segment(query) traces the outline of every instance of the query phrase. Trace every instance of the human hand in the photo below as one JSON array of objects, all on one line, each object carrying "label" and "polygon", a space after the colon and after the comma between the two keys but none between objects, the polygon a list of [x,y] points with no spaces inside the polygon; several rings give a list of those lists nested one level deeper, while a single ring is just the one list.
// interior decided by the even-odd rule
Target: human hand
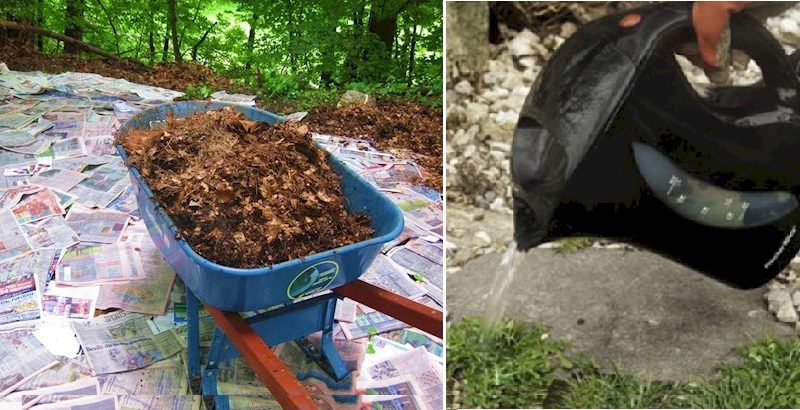
[{"label": "human hand", "polygon": [[698,1],[693,3],[692,14],[692,24],[696,34],[697,42],[696,46],[685,47],[683,54],[687,56],[692,63],[702,68],[712,83],[723,84],[729,82],[730,48],[730,40],[729,19],[731,14],[739,11],[752,2],[740,1]]}]

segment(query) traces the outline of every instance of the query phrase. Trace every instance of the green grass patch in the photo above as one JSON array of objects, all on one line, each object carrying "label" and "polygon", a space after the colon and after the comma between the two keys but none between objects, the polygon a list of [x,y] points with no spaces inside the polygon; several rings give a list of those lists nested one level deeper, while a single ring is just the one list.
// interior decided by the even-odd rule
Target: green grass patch
[{"label": "green grass patch", "polygon": [[740,364],[718,366],[718,377],[712,380],[699,379],[695,382],[642,382],[618,367],[610,374],[600,374],[593,363],[586,361],[572,362],[563,355],[567,344],[546,338],[546,329],[540,325],[526,326],[510,319],[492,326],[481,319],[469,318],[448,327],[447,342],[448,408],[536,408],[542,405],[558,368],[573,369],[572,374],[580,375],[563,383],[562,391],[553,403],[562,408],[800,408],[800,340],[780,340],[770,337],[755,341],[738,350],[743,360]]},{"label": "green grass patch", "polygon": [[592,246],[592,242],[587,238],[579,237],[574,238],[570,238],[562,239],[557,242],[559,246],[554,248],[554,251],[559,254],[570,254],[578,252],[579,250],[588,248]]},{"label": "green grass patch", "polygon": [[563,355],[565,344],[553,341],[546,337],[545,329],[539,325],[529,328],[518,322],[507,320],[493,326],[478,318],[468,318],[447,328],[447,352],[448,408],[524,408],[540,404],[546,396],[548,388],[554,379],[553,372],[559,367],[572,365]]}]

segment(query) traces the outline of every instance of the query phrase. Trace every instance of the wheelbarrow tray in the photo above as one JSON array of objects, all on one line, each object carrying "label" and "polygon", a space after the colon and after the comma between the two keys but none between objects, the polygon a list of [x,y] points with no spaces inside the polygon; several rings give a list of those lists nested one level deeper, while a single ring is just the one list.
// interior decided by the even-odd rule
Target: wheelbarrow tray
[{"label": "wheelbarrow tray", "polygon": [[[257,310],[297,300],[306,296],[343,285],[357,279],[370,265],[385,243],[399,236],[404,227],[404,219],[398,207],[379,191],[332,155],[327,159],[334,172],[341,176],[340,187],[344,196],[346,209],[350,214],[364,212],[369,216],[375,232],[371,239],[265,267],[248,269],[225,266],[212,262],[197,254],[181,235],[171,219],[153,197],[153,193],[136,167],[131,165],[122,146],[118,143],[116,149],[127,164],[141,215],[150,235],[167,261],[172,266],[188,288],[204,303],[222,310],[239,312]],[[120,136],[135,129],[149,128],[152,121],[165,121],[170,110],[176,118],[186,117],[196,112],[207,111],[233,106],[250,120],[274,124],[283,120],[280,116],[247,106],[201,101],[188,101],[161,105],[143,110],[124,123],[120,130]]]}]

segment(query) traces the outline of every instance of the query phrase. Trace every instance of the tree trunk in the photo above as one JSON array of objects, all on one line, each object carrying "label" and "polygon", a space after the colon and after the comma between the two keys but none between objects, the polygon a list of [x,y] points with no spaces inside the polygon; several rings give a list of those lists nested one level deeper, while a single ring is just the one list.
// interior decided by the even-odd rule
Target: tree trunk
[{"label": "tree trunk", "polygon": [[154,36],[151,28],[149,31],[149,61],[151,64],[154,62],[156,53],[156,48],[154,40]]},{"label": "tree trunk", "polygon": [[[296,30],[294,26],[295,15],[293,9],[291,0],[286,0],[285,3],[288,14],[287,24],[288,32],[288,37],[290,45],[294,45],[295,41],[296,34]],[[293,70],[296,65],[297,60],[296,53],[294,52],[292,46],[289,49],[289,56],[291,69]]]},{"label": "tree trunk", "polygon": [[196,61],[199,48],[201,45],[205,40],[210,32],[217,24],[217,22],[215,22],[206,30],[198,42],[192,47],[192,51],[191,53],[192,57],[192,61]]},{"label": "tree trunk", "polygon": [[446,44],[447,66],[447,81],[450,82],[456,69],[462,74],[477,75],[483,67],[488,58],[489,5],[485,2],[446,2],[447,40]]},{"label": "tree trunk", "polygon": [[391,53],[397,28],[397,14],[393,13],[386,13],[385,15],[381,15],[377,12],[371,9],[369,18],[368,31],[377,35],[388,51]]},{"label": "tree trunk", "polygon": [[417,40],[417,30],[418,26],[414,25],[412,28],[411,37],[410,49],[409,54],[408,73],[407,80],[407,86],[410,88],[413,82],[413,72],[415,60],[415,52]]},{"label": "tree trunk", "polygon": [[[85,0],[67,0],[66,5],[66,21],[64,35],[79,41],[83,41],[83,29],[85,5]],[[77,54],[80,52],[80,48],[76,47],[75,44],[69,42],[65,42],[64,47],[64,53],[69,54]]]},{"label": "tree trunk", "polygon": [[180,52],[180,45],[178,41],[177,21],[177,17],[176,6],[177,0],[167,0],[168,6],[168,20],[169,28],[171,32],[173,48],[173,52],[174,56],[176,62],[182,62],[182,56]]},{"label": "tree trunk", "polygon": [[167,59],[169,48],[169,28],[167,28],[167,32],[165,33],[163,46],[162,53],[162,61],[167,61]]},{"label": "tree trunk", "polygon": [[[35,25],[38,27],[42,27],[44,24],[44,0],[37,0],[37,15]],[[41,51],[44,51],[44,44],[42,35],[36,35],[36,48]]]},{"label": "tree trunk", "polygon": [[72,38],[40,28],[28,25],[18,23],[6,20],[0,20],[0,28],[10,29],[33,34],[34,33],[50,37],[63,42],[80,51],[86,51],[108,58],[119,61],[120,57],[109,53],[105,51]]},{"label": "tree trunk", "polygon": [[255,35],[256,29],[256,25],[259,18],[258,14],[253,13],[252,18],[250,23],[250,27],[248,35],[247,48],[248,57],[245,66],[245,70],[250,70],[252,63],[254,51]]}]

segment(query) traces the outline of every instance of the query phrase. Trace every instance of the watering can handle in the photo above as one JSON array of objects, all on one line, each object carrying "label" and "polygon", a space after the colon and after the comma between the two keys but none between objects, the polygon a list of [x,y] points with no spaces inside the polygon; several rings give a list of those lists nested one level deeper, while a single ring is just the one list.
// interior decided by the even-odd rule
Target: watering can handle
[{"label": "watering can handle", "polygon": [[[730,16],[731,47],[745,52],[761,69],[765,84],[770,89],[776,91],[795,90],[800,88],[795,68],[790,61],[781,45],[762,23],[745,13],[735,13]],[[686,3],[687,10],[678,20],[674,26],[662,35],[658,46],[673,50],[682,44],[696,42],[697,38],[692,24],[691,3]]]}]

